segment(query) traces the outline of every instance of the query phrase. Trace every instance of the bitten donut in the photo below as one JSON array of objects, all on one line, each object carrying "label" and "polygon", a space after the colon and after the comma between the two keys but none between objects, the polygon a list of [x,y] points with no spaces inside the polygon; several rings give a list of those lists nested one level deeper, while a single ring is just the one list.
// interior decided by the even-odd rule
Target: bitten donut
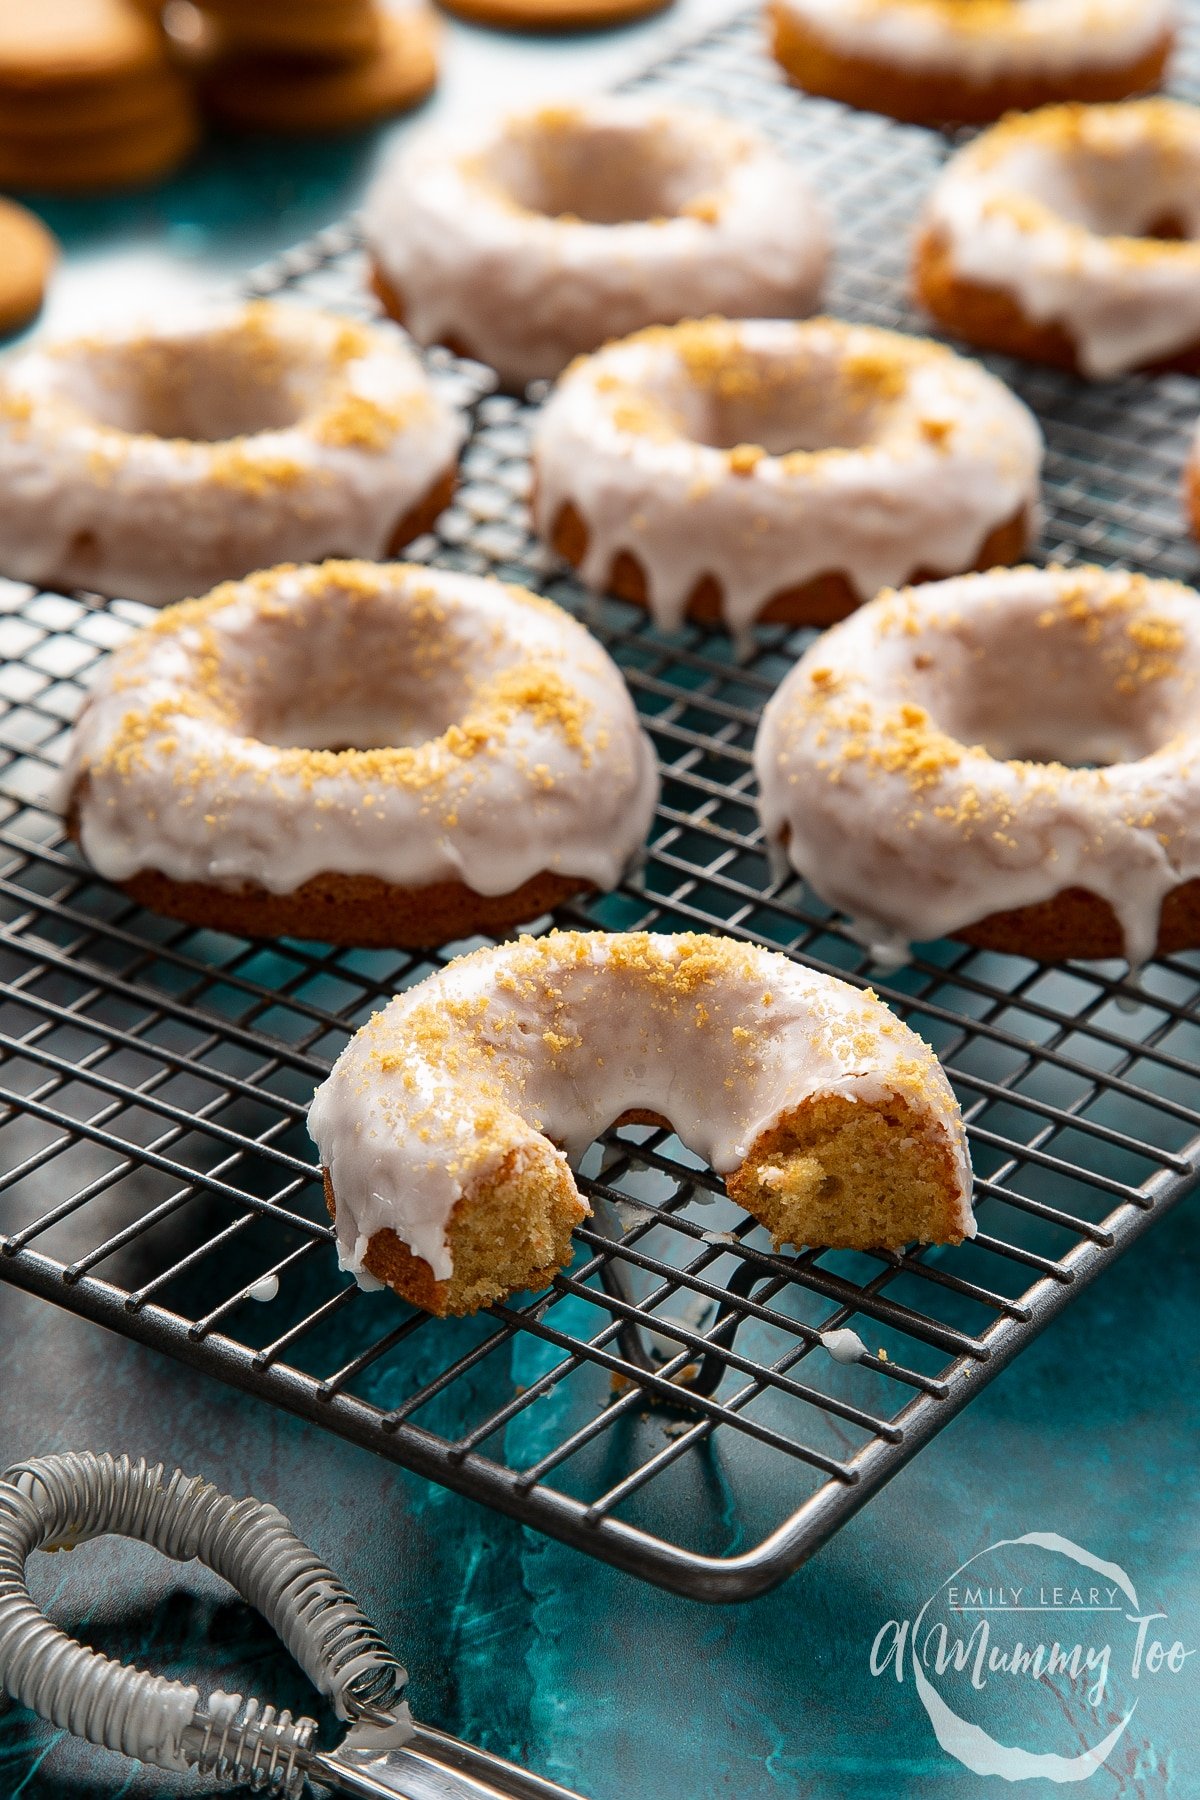
[{"label": "bitten donut", "polygon": [[535,426],[533,448],[535,527],[591,586],[647,606],[659,626],[674,628],[688,614],[743,630],[756,619],[822,624],[842,616],[884,586],[1014,559],[1028,544],[1037,508],[1042,442],[1034,417],[997,379],[936,344],[877,329],[821,319],[804,323],[707,321],[646,330],[572,366],[556,388]]},{"label": "bitten donut", "polygon": [[1005,113],[1067,100],[1116,101],[1159,86],[1175,42],[1176,0],[769,0],[774,54],[793,83],[809,92],[916,124],[989,123]]},{"label": "bitten donut", "polygon": [[764,832],[821,897],[850,916],[856,936],[888,958],[903,958],[911,942],[953,934],[977,945],[1046,960],[1124,956],[1136,967],[1155,953],[1200,946],[1200,595],[1179,585],[1095,567],[1001,570],[880,597],[813,645],[791,672],[764,711],[754,753]]},{"label": "bitten donut", "polygon": [[293,305],[261,302],[186,318],[154,329],[112,328],[87,338],[37,344],[0,364],[0,543],[5,574],[52,587],[81,588],[157,604],[203,591],[220,580],[279,562],[337,555],[385,556],[428,528],[449,499],[465,424],[433,392],[417,360],[393,327],[365,325]]},{"label": "bitten donut", "polygon": [[366,228],[379,296],[421,343],[441,342],[492,365],[506,385],[518,389],[534,378],[556,376],[574,355],[645,325],[706,313],[792,317],[810,313],[818,301],[830,250],[826,219],[802,175],[753,132],[713,114],[611,97],[515,114],[460,140],[431,135],[417,140],[385,167],[366,204]]},{"label": "bitten donut", "polygon": [[970,1169],[959,1108],[932,1050],[873,996],[766,950],[716,936],[569,932],[475,952],[398,997],[355,1036],[314,1098],[308,1124],[320,1155],[342,1266],[439,1315],[468,1312],[517,1290],[542,1286],[571,1259],[570,1232],[589,1212],[570,1169],[601,1130],[618,1121],[662,1123],[724,1176],[729,1195],[785,1243],[876,1248],[912,1242],[957,1242],[974,1234]]},{"label": "bitten donut", "polygon": [[81,714],[67,750],[63,795],[70,830],[91,866],[154,911],[248,936],[294,936],[350,945],[430,946],[527,921],[583,889],[613,887],[644,841],[657,796],[657,764],[620,673],[596,641],[557,606],[500,582],[407,565],[331,564],[263,572],[168,611],[111,657]]},{"label": "bitten donut", "polygon": [[964,148],[947,164],[928,201],[916,248],[914,279],[918,299],[948,332],[982,346],[1069,368],[1092,379],[1109,378],[1148,366],[1200,371],[1200,221],[1200,109],[1161,99],[1108,107],[1063,106],[1008,119]]}]

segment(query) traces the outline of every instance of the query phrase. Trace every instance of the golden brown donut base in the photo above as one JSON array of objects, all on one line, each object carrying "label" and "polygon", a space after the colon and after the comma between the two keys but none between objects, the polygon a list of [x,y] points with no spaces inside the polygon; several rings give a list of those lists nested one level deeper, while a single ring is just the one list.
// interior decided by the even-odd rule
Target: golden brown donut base
[{"label": "golden brown donut base", "polygon": [[[385,313],[399,324],[406,325],[406,302],[402,293],[383,272],[378,263],[372,259],[368,274],[368,286],[379,301]],[[467,359],[479,361],[483,360],[465,340],[455,334],[449,334],[440,340],[453,354]]]},{"label": "golden brown donut base", "polygon": [[136,903],[158,914],[241,937],[271,939],[288,937],[354,947],[418,949],[433,948],[479,934],[499,937],[590,889],[588,882],[547,872],[534,876],[509,894],[482,896],[459,881],[444,881],[417,888],[402,887],[373,876],[326,872],[313,877],[291,892],[276,895],[254,885],[232,890],[201,883],[178,881],[148,869],[117,885]]},{"label": "golden brown donut base", "polygon": [[422,497],[397,523],[388,542],[386,556],[392,556],[416,538],[431,530],[440,515],[451,502],[457,483],[457,465],[443,472]]},{"label": "golden brown donut base", "polygon": [[[978,947],[1050,963],[1072,960],[1124,959],[1124,938],[1110,903],[1088,890],[1075,886],[1046,901],[991,915],[953,934],[956,939]],[[1200,947],[1200,879],[1193,879],[1173,889],[1164,899],[1156,953],[1163,955]]]},{"label": "golden brown donut base", "polygon": [[[796,626],[826,626],[846,617],[872,596],[861,595],[845,573],[829,572],[771,596],[755,617],[758,624],[781,623]],[[1027,550],[1031,534],[1028,513],[1025,509],[987,535],[971,568],[979,571],[1019,562]],[[553,523],[550,542],[557,553],[577,568],[588,549],[588,527],[576,508],[567,501]],[[613,560],[605,590],[643,608],[648,605],[648,587],[643,566],[633,554],[621,549]],[[698,581],[687,601],[686,616],[709,625],[722,623],[724,591],[715,578],[707,574]],[[905,577],[908,585],[935,580],[967,571],[920,568]]]},{"label": "golden brown donut base", "polygon": [[[770,1230],[777,1249],[786,1243],[869,1249],[919,1242],[961,1242],[955,1197],[956,1164],[946,1133],[900,1097],[871,1108],[837,1094],[806,1100],[755,1141],[745,1162],[725,1179],[729,1196]],[[366,1270],[415,1305],[439,1316],[468,1313],[518,1291],[542,1288],[571,1261],[570,1233],[587,1213],[566,1170],[539,1167],[522,1177],[509,1157],[494,1180],[464,1195],[452,1212],[447,1234],[454,1266],[453,1276],[443,1281],[388,1228],[371,1236],[364,1260]],[[670,1129],[670,1122],[658,1112],[637,1108],[626,1111],[614,1124],[647,1124]],[[324,1170],[325,1199],[331,1217],[336,1217],[336,1198],[328,1171]]]},{"label": "golden brown donut base", "polygon": [[948,72],[927,72],[843,53],[810,27],[796,21],[783,6],[773,4],[768,11],[773,53],[791,82],[805,91],[904,122],[931,126],[991,122],[1011,111],[1029,111],[1045,105],[1072,100],[1094,103],[1117,101],[1159,87],[1174,45],[1174,35],[1169,32],[1139,58],[1125,64],[1079,69],[1068,74],[1010,76],[977,83]]},{"label": "golden brown donut base", "polygon": [[439,0],[446,10],[470,22],[515,31],[546,32],[570,32],[602,28],[660,12],[671,4],[671,0]]},{"label": "golden brown donut base", "polygon": [[[945,331],[976,346],[1080,373],[1076,344],[1066,328],[1056,323],[1041,323],[1030,318],[1010,292],[964,278],[955,271],[946,234],[928,227],[919,236],[914,256],[913,283],[916,298]],[[1171,356],[1143,365],[1144,372],[1169,372],[1200,373],[1200,340],[1195,340]],[[1175,235],[1165,220],[1161,235]]]}]

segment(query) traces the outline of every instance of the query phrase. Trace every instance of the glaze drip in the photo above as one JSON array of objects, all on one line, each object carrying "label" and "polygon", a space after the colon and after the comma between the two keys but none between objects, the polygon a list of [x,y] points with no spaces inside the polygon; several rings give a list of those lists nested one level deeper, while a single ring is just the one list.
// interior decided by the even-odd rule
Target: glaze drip
[{"label": "glaze drip", "polygon": [[[925,222],[960,278],[1013,295],[1029,320],[1061,326],[1073,341],[1082,373],[1097,379],[1111,378],[1187,348],[1200,339],[1200,167],[1200,110],[1165,99],[1111,106],[1063,106],[1011,117],[958,152],[940,176],[926,207]],[[1166,221],[1172,234],[1168,242],[1156,236]]]},{"label": "glaze drip", "polygon": [[763,830],[824,899],[850,915],[856,937],[884,955],[903,956],[912,942],[955,933],[991,915],[1051,899],[1078,886],[1110,902],[1132,964],[1152,956],[1165,894],[1200,873],[1200,766],[1196,727],[1200,648],[1200,598],[1174,583],[1086,567],[1000,570],[882,596],[813,644],[768,703],[755,744]]},{"label": "glaze drip", "polygon": [[334,563],[264,572],[165,613],[109,660],[75,728],[66,757],[65,789],[77,811],[81,849],[94,867],[114,881],[151,868],[175,880],[289,893],[319,873],[367,874],[412,889],[453,878],[486,895],[509,893],[543,870],[577,876],[604,889],[615,885],[649,829],[657,793],[657,762],[618,670],[595,640],[554,604],[500,582],[401,564]]}]

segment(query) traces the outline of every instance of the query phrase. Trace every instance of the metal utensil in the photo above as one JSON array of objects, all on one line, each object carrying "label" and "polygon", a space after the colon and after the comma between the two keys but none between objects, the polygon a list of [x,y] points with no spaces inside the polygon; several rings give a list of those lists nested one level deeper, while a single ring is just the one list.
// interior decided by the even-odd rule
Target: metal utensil
[{"label": "metal utensil", "polygon": [[[0,1687],[61,1729],[146,1763],[173,1770],[193,1769],[213,1781],[293,1799],[311,1787],[374,1800],[577,1800],[579,1796],[493,1755],[414,1722],[403,1697],[407,1674],[334,1574],[302,1543],[278,1509],[251,1498],[234,1500],[200,1478],[126,1457],[80,1453],[38,1458],[16,1465],[0,1477]],[[176,1560],[197,1558],[232,1584],[267,1620],[349,1730],[337,1749],[323,1752],[315,1743],[317,1723],[248,1696],[211,1692],[123,1665],[79,1644],[45,1617],[29,1593],[24,1569],[33,1550],[65,1550],[106,1533],[139,1538]]]}]

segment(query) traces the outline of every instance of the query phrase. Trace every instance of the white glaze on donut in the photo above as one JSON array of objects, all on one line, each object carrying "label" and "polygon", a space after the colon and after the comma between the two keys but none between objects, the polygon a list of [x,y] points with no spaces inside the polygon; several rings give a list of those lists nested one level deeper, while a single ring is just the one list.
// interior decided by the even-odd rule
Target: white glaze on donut
[{"label": "white glaze on donut", "polygon": [[482,895],[506,894],[544,870],[612,887],[646,837],[657,793],[657,763],[616,665],[585,630],[553,604],[498,582],[412,565],[329,564],[264,572],[166,613],[105,663],[68,746],[64,791],[75,799],[82,852],[100,873],[119,882],[149,868],[177,880],[288,893],[319,873],[368,874],[410,889],[456,878]]},{"label": "white glaze on donut", "polygon": [[356,1035],[313,1100],[308,1123],[337,1198],[337,1235],[342,1266],[359,1272],[370,1238],[388,1227],[443,1280],[454,1272],[445,1234],[453,1207],[470,1187],[493,1176],[507,1156],[579,1159],[598,1133],[629,1109],[644,1108],[668,1118],[686,1147],[725,1174],[744,1162],[756,1138],[808,1099],[835,1094],[869,1105],[905,1097],[940,1128],[953,1155],[961,1235],[971,1236],[970,1171],[959,1110],[946,1077],[929,1048],[874,997],[767,950],[721,938],[648,934],[554,933],[466,956],[395,1000]]},{"label": "white glaze on donut", "polygon": [[431,135],[416,140],[385,167],[366,203],[368,243],[386,279],[404,299],[406,324],[420,343],[461,340],[516,389],[535,378],[556,376],[573,356],[650,323],[715,312],[736,316],[802,316],[817,306],[830,249],[824,215],[802,175],[754,133],[719,116],[627,99],[603,98],[511,116],[462,139]]},{"label": "white glaze on donut", "polygon": [[1032,322],[1061,326],[1075,343],[1081,371],[1094,378],[1111,378],[1179,351],[1200,341],[1200,243],[1149,240],[1144,235],[1166,218],[1188,238],[1200,237],[1200,109],[1164,99],[1109,106],[1056,107],[1009,118],[965,147],[947,165],[930,195],[924,221],[945,244],[952,270],[961,278],[1009,293]]},{"label": "white glaze on donut", "polygon": [[978,83],[1011,76],[1063,75],[1133,63],[1152,50],[1173,27],[1177,15],[1174,0],[776,0],[781,10],[843,54],[935,74],[955,74]]},{"label": "white glaze on donut", "polygon": [[1154,952],[1163,897],[1200,872],[1200,741],[1197,680],[1200,675],[1200,596],[1177,584],[1085,567],[1001,570],[882,596],[818,640],[790,673],[764,712],[754,752],[764,830],[825,900],[850,915],[857,936],[889,956],[903,956],[911,942],[954,933],[992,914],[1052,899],[1067,888],[1083,887],[1109,902],[1123,931],[1129,961],[1139,965]]},{"label": "white glaze on donut", "polygon": [[174,319],[152,327],[113,328],[86,339],[36,344],[0,364],[0,535],[5,573],[35,582],[93,589],[155,604],[203,592],[220,580],[279,562],[338,554],[383,555],[399,522],[454,465],[466,432],[462,419],[437,398],[401,333],[391,324],[368,326],[290,304],[259,302]]},{"label": "white glaze on donut", "polygon": [[577,362],[566,372],[536,422],[533,445],[536,528],[548,540],[564,505],[573,504],[589,531],[580,577],[595,590],[605,588],[617,552],[635,555],[646,576],[651,614],[666,629],[679,625],[692,589],[708,574],[722,586],[724,620],[733,631],[750,624],[771,596],[832,572],[846,575],[864,599],[924,568],[953,573],[972,564],[991,531],[1037,503],[1042,446],[1038,425],[1026,408],[987,371],[926,340],[819,318],[810,322],[710,320],[644,331]]}]

